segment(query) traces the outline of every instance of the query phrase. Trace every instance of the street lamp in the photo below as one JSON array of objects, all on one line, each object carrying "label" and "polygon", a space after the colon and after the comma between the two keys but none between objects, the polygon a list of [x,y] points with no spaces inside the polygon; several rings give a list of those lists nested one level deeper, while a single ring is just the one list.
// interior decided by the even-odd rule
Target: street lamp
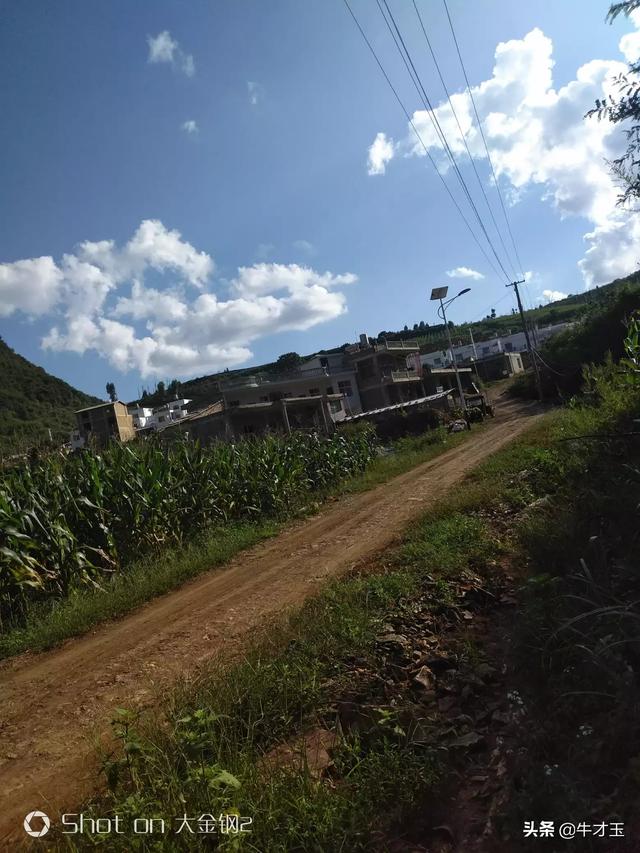
[{"label": "street lamp", "polygon": [[455,356],[453,348],[450,330],[447,323],[445,309],[449,305],[457,298],[469,292],[471,288],[465,288],[456,295],[445,302],[443,301],[448,292],[448,286],[433,288],[431,294],[430,300],[435,300],[440,302],[440,306],[438,309],[438,314],[444,322],[449,344],[454,369],[459,393],[461,406],[464,412],[467,410],[466,400],[464,394]]}]

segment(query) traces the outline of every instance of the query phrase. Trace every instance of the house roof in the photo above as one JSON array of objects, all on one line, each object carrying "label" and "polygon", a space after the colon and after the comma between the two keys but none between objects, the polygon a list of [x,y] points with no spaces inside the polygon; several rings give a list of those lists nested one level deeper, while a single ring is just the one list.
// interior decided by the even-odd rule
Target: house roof
[{"label": "house roof", "polygon": [[125,404],[120,401],[107,401],[102,403],[87,407],[77,410],[75,410],[75,414],[78,414],[84,412],[115,405],[117,402],[126,407],[126,404]]},{"label": "house roof", "polygon": [[371,410],[342,419],[342,423],[353,421],[364,418],[368,416],[390,412],[396,410],[412,407],[444,398],[453,393],[453,388],[448,390],[432,395],[372,410]]},{"label": "house roof", "polygon": [[[170,422],[160,429],[166,429],[183,425],[190,422],[218,415],[223,416],[225,409],[223,401],[218,401],[203,409],[185,416],[178,421]],[[282,401],[272,401],[242,404],[237,406],[228,406],[225,410],[229,413],[240,411],[246,412],[267,410],[279,406]],[[301,405],[322,400],[334,401],[344,399],[344,394],[335,393],[322,396],[290,397],[284,399],[287,405]]]}]

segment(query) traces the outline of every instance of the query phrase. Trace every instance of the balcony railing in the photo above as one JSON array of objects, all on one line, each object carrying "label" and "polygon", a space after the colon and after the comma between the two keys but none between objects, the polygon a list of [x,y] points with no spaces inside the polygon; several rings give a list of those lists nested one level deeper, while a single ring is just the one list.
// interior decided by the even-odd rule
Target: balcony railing
[{"label": "balcony railing", "polygon": [[319,377],[325,377],[343,373],[349,370],[348,366],[334,368],[324,367],[290,371],[274,374],[259,374],[239,377],[225,381],[220,383],[221,390],[226,390],[237,389],[245,387],[256,387],[294,381],[304,381]]},{"label": "balcony railing", "polygon": [[419,381],[422,377],[414,370],[393,370],[391,371],[387,371],[383,373],[383,380],[386,382]]},{"label": "balcony railing", "polygon": [[415,351],[419,351],[419,343],[401,340],[389,340],[375,345],[379,349]]}]

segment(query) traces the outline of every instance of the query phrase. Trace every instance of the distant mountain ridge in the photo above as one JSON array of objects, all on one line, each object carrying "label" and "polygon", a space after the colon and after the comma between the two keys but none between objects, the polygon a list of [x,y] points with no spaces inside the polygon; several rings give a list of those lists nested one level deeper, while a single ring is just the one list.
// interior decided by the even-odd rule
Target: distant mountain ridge
[{"label": "distant mountain ridge", "polygon": [[75,423],[74,410],[101,402],[98,398],[81,392],[62,380],[48,373],[14,351],[0,337],[0,455],[22,452],[49,440],[49,428],[54,442],[60,443],[66,440]]}]

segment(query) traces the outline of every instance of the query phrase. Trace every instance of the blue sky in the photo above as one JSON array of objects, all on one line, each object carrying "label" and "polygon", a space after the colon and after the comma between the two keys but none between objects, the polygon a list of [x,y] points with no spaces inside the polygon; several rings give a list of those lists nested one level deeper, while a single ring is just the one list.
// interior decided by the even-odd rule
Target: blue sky
[{"label": "blue sky", "polygon": [[[250,366],[291,350],[305,353],[418,321],[438,322],[427,294],[437,284],[473,288],[450,309],[456,321],[510,311],[512,298],[469,235],[426,158],[416,151],[414,137],[341,0],[235,0],[227,2],[15,2],[0,3],[0,115],[0,334],[15,350],[81,389],[103,396],[105,381],[114,380],[123,399],[158,380],[199,375],[227,366]],[[527,299],[535,304],[633,271],[640,258],[638,219],[615,209],[615,190],[602,159],[621,149],[621,131],[581,120],[585,110],[610,86],[609,77],[639,50],[633,21],[604,22],[608,3],[572,0],[514,3],[509,0],[450,0],[449,5],[505,197],[523,268],[528,274]],[[441,2],[420,0],[419,6],[473,152],[500,225],[497,202],[469,104]],[[373,0],[353,0],[353,8],[403,97],[436,161],[446,169],[427,120]],[[434,105],[444,99],[410,1],[390,2]],[[462,143],[446,104],[437,109],[455,153],[464,162]],[[484,277],[447,277],[460,267]],[[478,196],[469,167],[462,167],[471,189]]]}]

